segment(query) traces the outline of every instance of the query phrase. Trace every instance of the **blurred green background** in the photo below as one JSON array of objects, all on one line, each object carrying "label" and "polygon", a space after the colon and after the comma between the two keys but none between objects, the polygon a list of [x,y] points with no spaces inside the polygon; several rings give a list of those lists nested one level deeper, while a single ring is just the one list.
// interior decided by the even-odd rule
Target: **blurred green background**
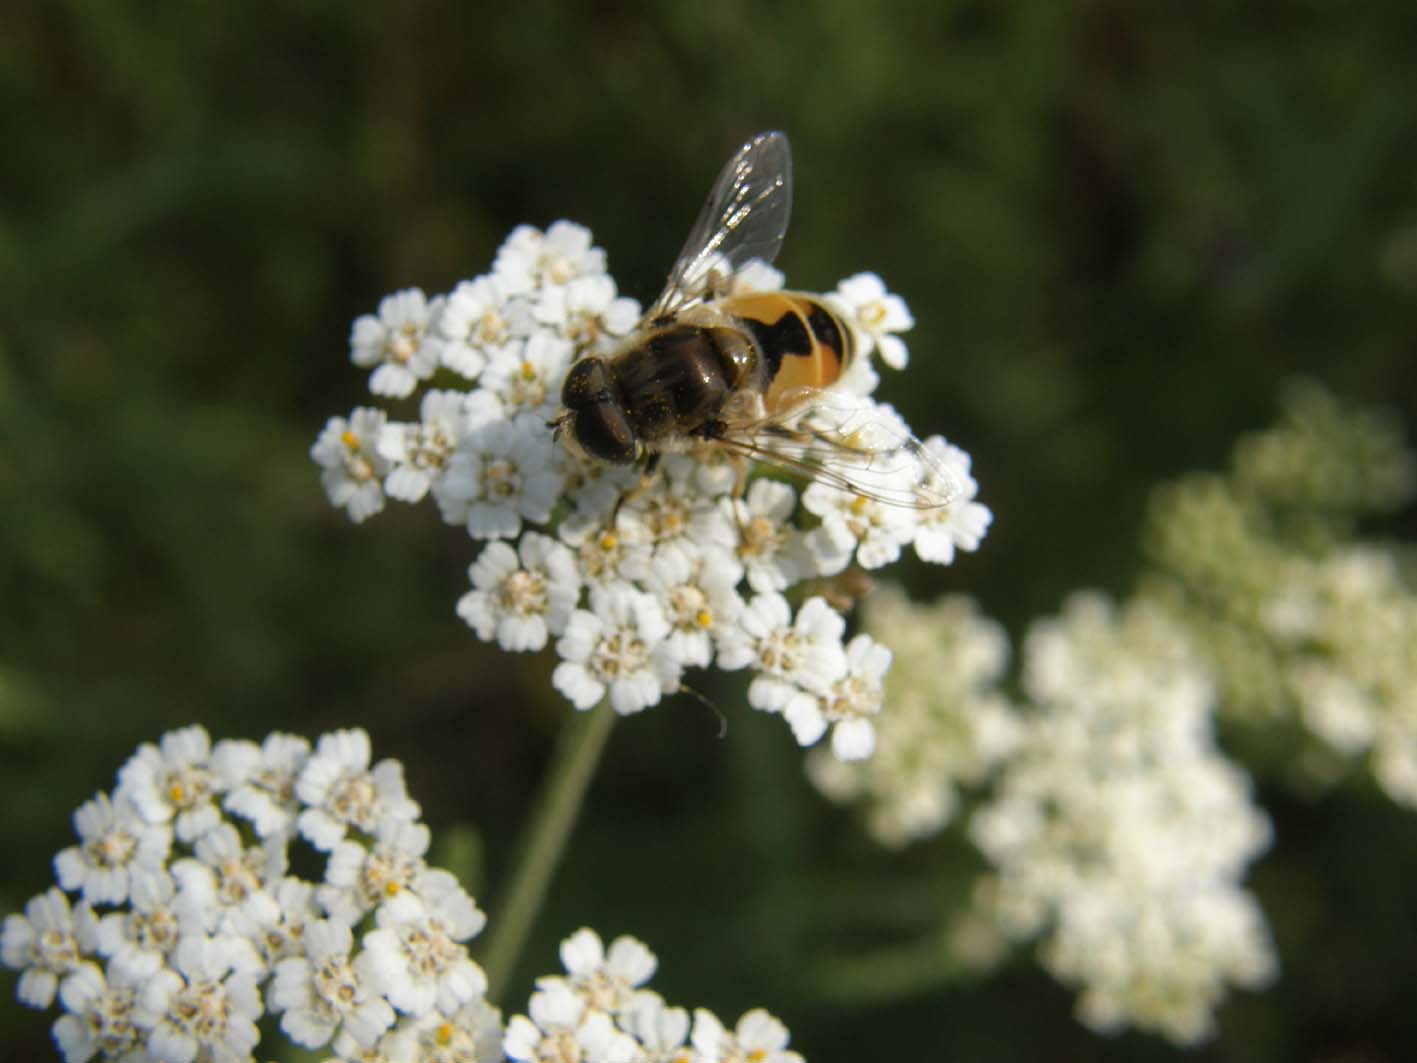
[{"label": "blurred green background", "polygon": [[[945,570],[903,569],[913,592],[968,591],[1016,634],[1081,585],[1126,592],[1138,568],[1137,537],[1147,490],[1168,476],[1222,464],[1236,435],[1272,420],[1279,381],[1300,372],[1417,421],[1417,8],[1409,3],[990,4],[598,4],[154,4],[90,1],[8,5],[0,18],[0,699],[0,910],[12,911],[51,882],[50,856],[71,840],[70,811],[101,787],[138,742],[196,720],[218,737],[366,726],[379,756],[398,756],[437,836],[456,837],[475,893],[490,904],[567,705],[549,687],[550,658],[489,652],[452,613],[474,547],[427,507],[397,507],[359,529],[327,505],[306,451],[326,417],[363,401],[365,375],[348,365],[348,323],[397,287],[442,291],[481,271],[510,227],[565,217],[590,225],[625,293],[652,298],[718,166],[748,134],[786,129],[798,164],[795,220],[779,263],[794,286],[820,290],[863,268],[878,271],[916,314],[909,378],[882,385],[922,434],[941,431],[968,449],[996,523],[981,552]],[[730,727],[686,697],[619,725],[511,999],[555,964],[554,943],[580,925],[640,935],[661,955],[660,992],[731,1015],[763,1003],[785,1019],[808,1059],[1168,1060],[1178,1053],[1150,1037],[1095,1038],[1071,1018],[1072,999],[1024,954],[991,979],[865,1000],[834,990],[816,956],[910,936],[968,871],[957,834],[890,857],[809,789],[787,727],[743,708],[739,687],[709,687]],[[1278,842],[1251,877],[1275,929],[1284,969],[1277,988],[1228,1003],[1217,1040],[1191,1055],[1208,1060],[1401,1060],[1417,1052],[1417,820],[1360,783],[1310,803],[1260,782]],[[0,1030],[11,1058],[51,1058],[47,1017],[4,1004]],[[1378,531],[1413,538],[1410,511]]]}]

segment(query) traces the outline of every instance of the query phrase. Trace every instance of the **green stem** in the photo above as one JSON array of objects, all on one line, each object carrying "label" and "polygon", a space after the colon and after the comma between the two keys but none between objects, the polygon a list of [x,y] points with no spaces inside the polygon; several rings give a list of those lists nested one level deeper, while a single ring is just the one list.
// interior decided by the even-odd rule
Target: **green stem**
[{"label": "green stem", "polygon": [[966,983],[980,978],[982,970],[961,961],[944,935],[933,934],[918,942],[877,949],[864,954],[824,955],[812,964],[814,987],[828,1000],[854,1004],[888,1002],[930,991],[946,985]]},{"label": "green stem", "polygon": [[609,706],[603,703],[588,711],[576,713],[562,732],[534,806],[509,879],[492,911],[482,962],[489,984],[489,998],[496,1002],[507,992],[507,985],[569,837],[615,717]]}]

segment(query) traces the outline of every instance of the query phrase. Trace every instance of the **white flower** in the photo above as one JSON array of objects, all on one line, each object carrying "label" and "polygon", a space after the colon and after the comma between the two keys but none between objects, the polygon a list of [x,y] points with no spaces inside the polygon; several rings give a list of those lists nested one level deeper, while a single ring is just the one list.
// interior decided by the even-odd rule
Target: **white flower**
[{"label": "white flower", "polygon": [[227,911],[244,903],[249,897],[275,883],[284,874],[287,856],[283,838],[275,838],[251,847],[245,847],[240,834],[232,824],[223,822],[202,836],[193,847],[193,857],[173,861],[171,873],[179,888],[179,911],[195,916],[200,912],[206,913],[208,930],[214,930]]},{"label": "white flower", "polygon": [[647,542],[635,540],[607,526],[598,515],[577,512],[563,520],[558,530],[559,537],[575,551],[577,567],[581,577],[590,588],[624,587],[641,582],[648,573],[653,555],[652,546]]},{"label": "white flower", "polygon": [[228,942],[194,935],[183,939],[175,951],[172,967],[164,967],[143,984],[134,1013],[134,1024],[147,1033],[150,1052],[154,1058],[172,1063],[188,1063],[199,1058],[217,1063],[245,1063],[259,1036],[255,1021],[263,1013],[254,975],[238,967]]},{"label": "white flower", "polygon": [[372,844],[347,839],[334,847],[326,864],[325,883],[320,890],[320,900],[327,910],[353,925],[369,911],[415,885],[427,867],[424,858],[431,840],[431,833],[426,825],[408,820],[390,819],[378,823]]},{"label": "white flower", "polygon": [[618,339],[628,334],[639,321],[641,314],[639,305],[634,299],[617,297],[614,279],[604,274],[575,278],[564,286],[549,287],[542,292],[535,308],[536,319],[567,338],[578,352],[606,353]]},{"label": "white flower", "polygon": [[392,423],[384,425],[377,443],[379,454],[393,466],[384,480],[384,492],[389,497],[409,503],[419,502],[441,475],[459,439],[469,427],[465,394],[455,391],[434,390],[424,394],[420,408],[419,423]]},{"label": "white flower", "polygon": [[881,382],[872,359],[864,355],[850,358],[845,370],[833,386],[837,391],[860,397],[871,397]]},{"label": "white flower", "polygon": [[498,250],[493,267],[493,274],[506,291],[514,293],[526,292],[541,287],[569,284],[577,278],[605,273],[605,255],[604,250],[591,246],[591,232],[583,226],[564,220],[555,222],[543,233],[530,226],[518,226]]},{"label": "white flower", "polygon": [[659,604],[647,594],[628,589],[595,587],[590,592],[590,611],[578,610],[574,612],[556,648],[563,660],[553,672],[553,685],[579,709],[590,709],[608,694],[612,708],[621,716],[637,712],[658,702],[663,694],[677,688],[679,676],[673,662],[658,650],[670,631]]},{"label": "white flower", "polygon": [[164,734],[157,745],[143,743],[118,773],[119,787],[149,823],[158,824],[174,823],[177,840],[188,844],[221,821],[221,816],[215,801],[216,780],[209,764],[211,746],[209,734],[198,724]]},{"label": "white flower", "polygon": [[498,540],[487,544],[468,572],[474,588],[459,600],[456,611],[485,642],[495,637],[502,649],[510,651],[542,650],[550,634],[561,634],[580,595],[580,580],[571,551],[547,536],[529,532],[522,536],[517,549]]},{"label": "white flower", "polygon": [[726,1029],[720,1020],[706,1009],[698,1008],[694,1014],[692,1042],[699,1055],[699,1063],[803,1063],[803,1056],[787,1049],[789,1032],[782,1022],[763,1009],[754,1009],[741,1016],[732,1032]]},{"label": "white flower", "polygon": [[529,305],[523,300],[509,298],[497,277],[482,276],[470,281],[460,282],[448,298],[433,330],[440,363],[470,381],[477,379],[490,359],[529,334],[532,325]]},{"label": "white flower", "polygon": [[750,666],[759,673],[749,686],[749,705],[764,711],[779,712],[791,719],[846,673],[847,661],[841,640],[845,623],[821,596],[807,599],[793,619],[787,600],[778,594],[759,594],[752,599],[739,618],[737,625],[723,634],[718,655],[719,666],[730,670]]},{"label": "white flower", "polygon": [[785,285],[785,274],[757,257],[746,262],[734,273],[730,285],[730,293],[736,295],[779,290]]},{"label": "white flower", "polygon": [[246,940],[252,945],[259,962],[259,971],[270,972],[280,960],[302,953],[306,927],[319,916],[313,884],[292,876],[286,876],[275,883],[252,893],[238,905],[227,910],[220,927],[221,934]]},{"label": "white flower", "polygon": [[356,408],[348,418],[331,417],[310,450],[311,457],[321,468],[321,482],[332,505],[344,509],[354,523],[361,523],[384,508],[382,481],[389,468],[389,462],[377,453],[377,445],[387,418],[385,411],[369,408]]},{"label": "white flower", "polygon": [[236,740],[223,740],[216,745],[211,758],[212,768],[221,781],[219,788],[227,792],[222,805],[227,811],[248,821],[259,838],[287,834],[292,827],[299,805],[294,793],[295,781],[310,755],[310,742],[302,737],[276,732],[267,736],[258,748],[254,743]]},{"label": "white flower", "polygon": [[628,540],[651,543],[660,548],[672,545],[691,550],[714,549],[731,550],[738,541],[737,532],[729,513],[717,504],[717,498],[732,487],[732,470],[725,464],[704,464],[686,455],[669,455],[664,457],[652,483],[628,497],[618,511],[616,531]]},{"label": "white flower", "polygon": [[594,525],[607,526],[613,512],[621,497],[636,488],[642,480],[642,472],[633,466],[609,465],[589,458],[572,455],[564,446],[555,447],[557,463],[565,476],[565,499],[573,504],[574,510],[558,529],[561,539],[573,545]]},{"label": "white flower", "polygon": [[58,888],[52,888],[28,900],[23,914],[6,915],[0,935],[0,962],[10,969],[20,971],[17,995],[21,1002],[33,1008],[47,1008],[53,1002],[60,979],[77,969],[85,955],[94,952],[97,942],[97,925],[93,914],[86,904],[72,911],[68,898]]},{"label": "white flower", "polygon": [[413,820],[419,816],[419,806],[407,797],[401,764],[389,758],[369,769],[371,752],[368,734],[361,729],[350,729],[321,736],[315,752],[306,763],[296,783],[297,797],[308,806],[298,817],[299,831],[318,849],[329,852],[343,837],[351,825],[367,834],[373,833],[385,819]]},{"label": "white flower", "polygon": [[86,903],[122,904],[128,897],[133,873],[159,871],[166,861],[172,839],[171,828],[165,824],[152,824],[145,821],[128,800],[111,801],[107,794],[99,793],[75,812],[73,821],[81,844],[61,850],[54,862],[59,884],[65,890],[82,892]]},{"label": "white flower", "polygon": [[671,547],[657,551],[644,584],[658,601],[670,626],[666,649],[683,667],[708,667],[713,659],[714,638],[733,625],[744,608],[744,602],[736,590],[744,570],[732,554],[726,550],[707,549],[700,552]]},{"label": "white flower", "polygon": [[464,435],[453,455],[443,478],[435,484],[434,493],[445,522],[465,523],[470,536],[479,539],[515,537],[520,531],[524,519],[538,524],[547,522],[565,480],[552,458],[552,440],[544,422],[532,415],[523,415],[512,421],[492,421]]},{"label": "white flower", "polygon": [[825,732],[829,724],[832,728],[831,747],[836,757],[843,761],[863,760],[874,752],[876,737],[871,718],[880,713],[884,697],[884,681],[891,662],[891,651],[864,633],[854,637],[846,647],[847,672],[833,682],[823,697],[810,703],[797,701],[785,715],[799,743],[805,746],[814,744]]},{"label": "white flower", "polygon": [[921,561],[946,565],[953,561],[956,549],[972,552],[978,547],[992,520],[992,512],[975,499],[979,487],[970,473],[970,456],[964,451],[946,442],[942,437],[933,436],[923,442],[927,455],[947,470],[958,493],[948,505],[918,512],[914,535],[914,549]]},{"label": "white flower", "polygon": [[894,369],[902,369],[907,365],[908,353],[904,342],[894,334],[911,329],[915,323],[901,297],[888,293],[881,279],[874,273],[862,272],[840,282],[833,296],[856,335],[861,361],[874,350],[879,352],[882,362]]},{"label": "white flower", "polygon": [[195,919],[176,904],[176,885],[166,869],[134,875],[130,892],[129,907],[106,914],[99,921],[97,933],[97,951],[112,961],[111,966],[143,975],[151,974],[165,964],[184,931],[201,932],[207,921],[203,912]]},{"label": "white flower", "polygon": [[693,1051],[686,1043],[691,1029],[688,1011],[681,1007],[669,1007],[659,995],[651,991],[640,991],[636,995],[628,1013],[621,1017],[622,1028],[638,1041],[644,1052],[647,1063],[694,1063]]},{"label": "white flower", "polygon": [[355,365],[365,368],[374,367],[369,384],[371,393],[399,399],[410,395],[420,381],[431,376],[436,366],[435,345],[425,343],[426,332],[439,309],[439,301],[430,302],[420,289],[410,288],[387,296],[380,302],[377,315],[364,314],[355,320],[350,335],[351,359]]},{"label": "white flower", "polygon": [[281,1029],[296,1043],[312,1049],[328,1044],[338,1031],[343,1029],[361,1046],[370,1046],[394,1023],[394,1010],[373,984],[374,955],[365,952],[352,961],[353,935],[350,926],[337,920],[316,920],[305,927],[303,954],[282,960],[275,966],[268,993],[271,1011],[282,1012]]},{"label": "white flower", "polygon": [[863,569],[876,569],[898,560],[902,546],[911,541],[915,533],[916,516],[913,510],[901,506],[888,504],[820,482],[813,482],[802,494],[803,507],[821,518],[822,524],[807,535],[807,545],[817,562],[819,573],[830,576],[845,569],[853,557]]},{"label": "white flower", "polygon": [[134,1012],[144,976],[123,968],[111,969],[106,973],[94,963],[84,963],[66,978],[60,990],[60,999],[66,1011],[54,1023],[53,1036],[66,1063],[85,1063],[97,1055],[106,1060],[144,1059],[145,1036],[134,1024]]},{"label": "white flower", "polygon": [[588,1008],[583,999],[563,983],[557,982],[534,993],[529,1002],[530,1017],[516,1014],[508,1023],[503,1048],[508,1058],[519,1063],[633,1063],[638,1054],[638,1047],[632,1038],[615,1028],[608,1014]]},{"label": "white flower", "polygon": [[404,890],[377,909],[377,929],[364,936],[364,946],[372,975],[392,1005],[405,1013],[421,1017],[436,1009],[448,1015],[486,991],[486,979],[480,967],[470,959],[464,942],[482,930],[486,918],[448,872],[425,875],[418,895]]},{"label": "white flower", "polygon": [[536,330],[524,343],[510,344],[493,354],[481,380],[481,394],[491,394],[499,400],[501,415],[509,420],[522,412],[531,414],[543,422],[553,415],[559,403],[559,387],[573,358],[573,346],[567,338],[542,327]]},{"label": "white flower", "polygon": [[[606,951],[598,934],[589,928],[582,928],[561,943],[560,957],[568,976],[564,982],[586,1002],[587,1007],[616,1015],[626,1012],[636,999],[638,989],[653,976],[658,961],[644,943],[628,935],[617,937]],[[554,982],[564,981],[558,977],[538,980],[538,987],[547,988]]]},{"label": "white flower", "polygon": [[791,485],[768,479],[759,479],[749,487],[745,498],[726,499],[721,504],[739,532],[737,550],[751,588],[758,592],[783,591],[806,574],[806,556],[801,544],[801,535],[790,522],[798,499]]},{"label": "white flower", "polygon": [[464,1005],[450,1016],[435,1012],[423,1017],[404,1017],[368,1054],[358,1054],[341,1047],[348,1039],[336,1037],[335,1046],[342,1058],[360,1060],[369,1059],[372,1063],[503,1063],[502,1046],[504,1033],[499,1012],[480,997]]}]

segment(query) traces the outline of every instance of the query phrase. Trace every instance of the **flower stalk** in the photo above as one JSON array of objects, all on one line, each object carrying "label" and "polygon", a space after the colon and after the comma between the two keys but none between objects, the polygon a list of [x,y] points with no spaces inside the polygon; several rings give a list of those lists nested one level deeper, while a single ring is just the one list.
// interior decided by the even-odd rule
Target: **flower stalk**
[{"label": "flower stalk", "polygon": [[488,934],[486,948],[481,958],[489,983],[489,1000],[505,1001],[509,981],[568,840],[616,715],[606,703],[585,712],[576,713],[563,729],[522,838],[513,870],[493,911],[496,917]]}]

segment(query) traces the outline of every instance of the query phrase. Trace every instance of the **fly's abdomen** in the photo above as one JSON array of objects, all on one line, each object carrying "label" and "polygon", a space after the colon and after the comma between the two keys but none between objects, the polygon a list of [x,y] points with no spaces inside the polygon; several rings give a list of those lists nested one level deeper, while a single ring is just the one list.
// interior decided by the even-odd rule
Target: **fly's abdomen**
[{"label": "fly's abdomen", "polygon": [[734,314],[755,340],[762,367],[764,403],[769,414],[778,412],[806,389],[828,388],[840,378],[851,357],[849,332],[823,303],[812,297],[796,293],[773,292],[737,297],[725,301],[725,309]]}]

